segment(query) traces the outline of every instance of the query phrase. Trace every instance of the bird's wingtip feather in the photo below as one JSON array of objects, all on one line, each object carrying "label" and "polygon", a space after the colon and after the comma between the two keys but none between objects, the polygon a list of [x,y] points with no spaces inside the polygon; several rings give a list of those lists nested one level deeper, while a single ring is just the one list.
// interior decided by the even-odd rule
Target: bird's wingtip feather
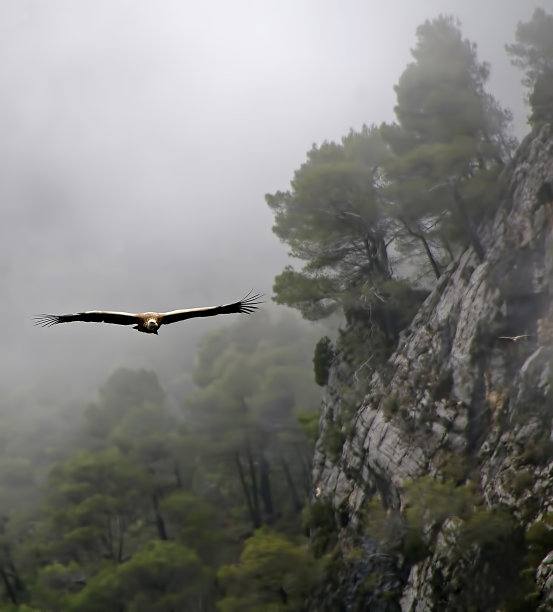
[{"label": "bird's wingtip feather", "polygon": [[33,316],[34,324],[37,326],[48,327],[59,323],[59,317],[55,315],[43,314]]},{"label": "bird's wingtip feather", "polygon": [[249,314],[253,312],[258,309],[259,305],[263,304],[265,302],[261,299],[264,297],[264,294],[260,293],[253,294],[253,288],[240,302],[240,312],[243,313]]}]

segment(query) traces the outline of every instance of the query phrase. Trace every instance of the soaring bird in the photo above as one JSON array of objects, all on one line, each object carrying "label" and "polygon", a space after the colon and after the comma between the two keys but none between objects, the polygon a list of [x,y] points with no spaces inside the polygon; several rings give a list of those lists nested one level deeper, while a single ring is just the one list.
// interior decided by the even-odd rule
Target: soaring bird
[{"label": "soaring bird", "polygon": [[168,324],[196,317],[205,317],[223,314],[244,313],[249,314],[255,311],[261,303],[262,294],[253,294],[249,293],[240,301],[225,305],[177,310],[162,313],[156,312],[134,313],[107,311],[89,311],[63,315],[42,314],[34,317],[35,325],[47,327],[61,323],[77,321],[92,322],[101,322],[122,325],[134,325],[134,329],[144,333],[152,333],[157,335],[159,327],[164,324]]}]

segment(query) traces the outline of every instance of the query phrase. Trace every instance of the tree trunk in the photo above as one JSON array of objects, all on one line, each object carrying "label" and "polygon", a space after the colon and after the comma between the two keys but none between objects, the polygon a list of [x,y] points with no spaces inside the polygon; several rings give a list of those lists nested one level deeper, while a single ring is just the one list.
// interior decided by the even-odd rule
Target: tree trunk
[{"label": "tree trunk", "polygon": [[5,559],[5,565],[7,568],[7,570],[1,569],[6,573],[7,577],[13,579],[13,589],[16,594],[24,591],[25,587],[23,582],[21,579],[13,561],[10,545],[6,544],[3,551],[3,555]]},{"label": "tree trunk", "polygon": [[424,236],[419,236],[419,238],[423,244],[427,257],[430,262],[432,268],[435,275],[436,279],[439,279],[441,275],[441,271],[435,259],[428,243]]},{"label": "tree trunk", "polygon": [[368,263],[369,270],[374,270],[376,278],[388,279],[392,276],[385,241],[382,237],[369,234],[366,234],[363,239]]},{"label": "tree trunk", "polygon": [[252,501],[254,513],[256,518],[257,526],[261,526],[261,517],[259,504],[259,500],[257,478],[253,456],[247,437],[245,443],[251,482]]},{"label": "tree trunk", "polygon": [[292,500],[295,510],[299,512],[302,508],[302,504],[299,498],[299,496],[288,465],[284,458],[282,454],[280,456],[280,460],[283,470],[289,489]]},{"label": "tree trunk", "polygon": [[246,481],[245,476],[238,451],[235,451],[234,454],[235,463],[237,467],[239,477],[242,488],[246,502],[254,530],[261,526],[258,515],[256,516],[253,505],[249,489]]},{"label": "tree trunk", "polygon": [[119,516],[118,518],[117,516],[118,539],[117,562],[122,563],[123,562],[124,546],[124,526]]},{"label": "tree trunk", "polygon": [[441,273],[440,269],[434,257],[427,240],[424,235],[420,233],[413,230],[405,220],[399,219],[408,233],[422,242],[425,252],[430,263],[437,280],[440,277]]},{"label": "tree trunk", "polygon": [[454,200],[470,241],[481,263],[484,260],[485,254],[484,250],[472,222],[465,205],[459,193],[457,184],[453,187],[454,196]]},{"label": "tree trunk", "polygon": [[9,577],[2,566],[0,569],[0,574],[4,583],[7,595],[10,600],[14,605],[18,603],[17,599],[17,595],[16,591],[10,581]]},{"label": "tree trunk", "polygon": [[115,561],[117,560],[115,550],[114,538],[113,534],[112,525],[112,518],[108,511],[106,514],[106,535],[101,535],[100,538],[107,550],[108,557]]},{"label": "tree trunk", "polygon": [[266,459],[262,456],[260,460],[260,477],[259,492],[264,508],[266,514],[270,516],[274,515],[270,478],[270,466]]},{"label": "tree trunk", "polygon": [[159,502],[157,494],[154,492],[152,495],[152,502],[154,510],[156,526],[160,540],[168,541],[168,537],[166,528],[164,520],[159,510]]}]

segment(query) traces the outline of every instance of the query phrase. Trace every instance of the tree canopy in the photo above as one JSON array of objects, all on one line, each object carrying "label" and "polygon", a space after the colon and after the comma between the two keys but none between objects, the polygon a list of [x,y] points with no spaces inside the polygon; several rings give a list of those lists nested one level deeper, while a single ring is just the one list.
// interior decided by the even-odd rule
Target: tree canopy
[{"label": "tree canopy", "polygon": [[484,89],[490,70],[488,64],[478,61],[476,45],[465,39],[453,18],[444,16],[426,22],[417,29],[417,45],[412,51],[414,61],[407,66],[396,85],[397,103],[395,111],[398,120],[396,124],[382,126],[382,135],[393,151],[386,164],[387,194],[395,206],[395,216],[401,227],[399,240],[404,249],[412,252],[417,244],[424,252],[436,277],[453,256],[457,247],[471,244],[481,260],[484,255],[477,230],[478,223],[499,197],[495,186],[498,173],[513,152],[516,142],[509,134],[511,115]]},{"label": "tree canopy", "polygon": [[[457,23],[450,17],[441,16],[418,27],[413,59],[396,84],[397,103],[395,110],[398,122],[391,125],[365,127],[359,132],[352,131],[339,142],[326,142],[308,151],[306,161],[294,174],[289,190],[266,195],[266,200],[275,217],[274,233],[290,247],[290,254],[304,263],[300,271],[288,265],[276,278],[274,288],[276,301],[299,309],[303,316],[310,319],[322,318],[339,309],[348,314],[362,309],[376,311],[389,297],[385,288],[395,281],[413,275],[413,265],[423,257],[436,278],[459,249],[471,244],[480,260],[484,255],[477,228],[478,224],[498,198],[498,174],[513,152],[516,142],[509,133],[511,116],[485,89],[490,70],[487,64],[478,60],[475,44],[463,38]],[[401,261],[400,253],[411,257],[411,268]]]},{"label": "tree canopy", "polygon": [[380,195],[381,167],[387,155],[387,148],[377,127],[363,127],[361,132],[351,131],[340,143],[326,142],[319,147],[315,146],[308,152],[306,162],[295,172],[290,190],[265,196],[267,203],[275,215],[274,233],[291,247],[290,255],[307,262],[299,273],[289,265],[275,280],[275,301],[298,308],[306,318],[315,319],[327,316],[347,301],[349,292],[370,294],[378,282],[392,276],[387,249],[393,230],[389,215],[384,211],[385,204]]},{"label": "tree canopy", "polygon": [[528,100],[532,110],[530,118],[530,123],[538,123],[552,120],[553,114],[553,14],[547,12],[542,8],[536,8],[529,22],[519,22],[516,32],[516,43],[506,45],[507,52],[512,56],[512,63],[524,71],[523,83],[529,90]]},{"label": "tree canopy", "polygon": [[[199,347],[198,363],[194,376],[199,388],[185,401],[185,412],[190,429],[202,442],[198,457],[198,468],[202,478],[222,496],[227,497],[230,506],[237,506],[230,520],[243,530],[248,528],[244,521],[246,515],[252,529],[257,529],[266,521],[273,522],[278,514],[299,511],[310,486],[307,455],[310,446],[297,419],[300,415],[317,414],[319,396],[314,383],[311,365],[311,353],[315,335],[293,333],[299,322],[290,315],[272,323],[267,313],[259,312],[253,327],[249,325],[250,321],[240,321],[235,325],[207,335]],[[277,507],[283,503],[287,510]],[[242,507],[247,513],[238,512]],[[275,496],[282,501],[276,503]]]}]

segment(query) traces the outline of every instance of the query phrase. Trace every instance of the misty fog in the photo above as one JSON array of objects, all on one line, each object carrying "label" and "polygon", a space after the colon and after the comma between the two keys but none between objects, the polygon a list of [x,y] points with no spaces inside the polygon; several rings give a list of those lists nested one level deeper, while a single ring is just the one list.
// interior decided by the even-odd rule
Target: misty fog
[{"label": "misty fog", "polygon": [[490,91],[514,113],[517,135],[527,132],[520,74],[511,66],[503,45],[513,41],[517,21],[529,18],[536,4],[522,0],[471,2],[429,0],[425,2],[354,0],[345,3],[337,0],[184,3],[129,1],[12,0],[0,2],[0,125],[1,275],[3,332],[0,356],[4,390],[47,384],[66,397],[74,388],[95,389],[116,366],[152,368],[163,378],[165,371],[179,372],[194,359],[194,347],[203,333],[229,320],[191,321],[161,329],[159,337],[149,337],[124,327],[78,323],[43,330],[32,325],[33,314],[99,309],[135,311],[176,309],[236,301],[252,289],[265,294],[269,306],[273,279],[286,262],[286,250],[271,233],[272,218],[263,194],[285,188],[313,143],[340,138],[352,128],[394,119],[394,85],[409,59],[417,25],[441,13],[457,15],[465,36],[478,43],[479,57],[491,63]]}]

